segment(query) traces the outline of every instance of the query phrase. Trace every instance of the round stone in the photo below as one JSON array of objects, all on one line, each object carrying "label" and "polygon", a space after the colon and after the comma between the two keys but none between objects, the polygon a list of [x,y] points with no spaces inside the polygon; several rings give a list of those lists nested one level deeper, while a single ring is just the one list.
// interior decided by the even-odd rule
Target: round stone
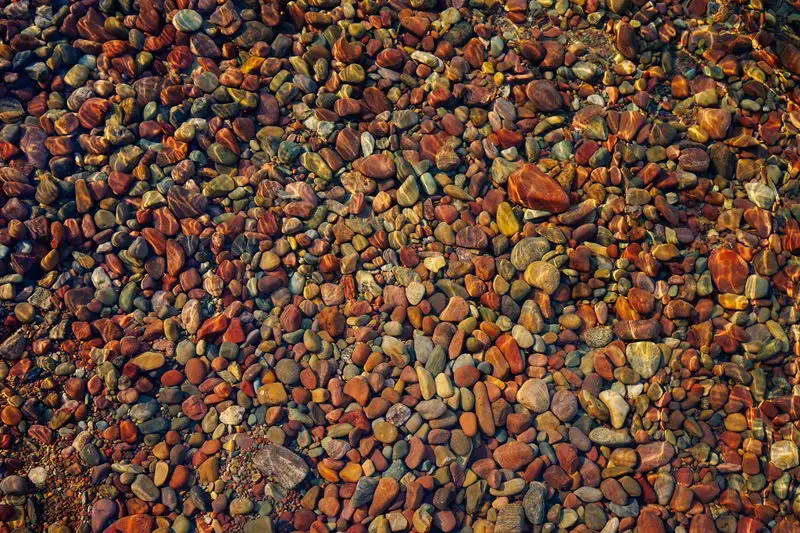
[{"label": "round stone", "polygon": [[554,293],[559,284],[560,280],[560,272],[553,264],[545,261],[534,261],[528,265],[525,271],[524,276],[525,281],[531,286],[543,291],[548,295]]},{"label": "round stone", "polygon": [[172,22],[175,28],[179,31],[186,33],[194,32],[200,29],[204,20],[201,15],[192,9],[180,9],[173,17]]}]

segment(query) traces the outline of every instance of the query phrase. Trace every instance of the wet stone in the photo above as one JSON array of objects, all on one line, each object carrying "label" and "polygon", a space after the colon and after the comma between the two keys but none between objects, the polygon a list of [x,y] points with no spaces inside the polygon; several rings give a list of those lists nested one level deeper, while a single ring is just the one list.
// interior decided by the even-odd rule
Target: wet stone
[{"label": "wet stone", "polygon": [[626,357],[628,362],[635,371],[641,376],[646,379],[653,376],[657,372],[661,365],[662,357],[661,351],[656,343],[644,341],[646,342],[636,342],[627,346],[626,351]]},{"label": "wet stone", "polygon": [[280,533],[287,531],[523,533],[528,531],[783,532],[798,530],[797,367],[800,230],[797,85],[800,68],[797,18],[788,2],[635,2],[620,0],[337,2],[104,0],[99,2],[4,2],[0,25],[0,354],[0,520],[4,531],[118,533],[234,531]]},{"label": "wet stone", "polygon": [[780,469],[785,470],[796,467],[800,462],[798,458],[798,449],[794,442],[786,440],[781,440],[773,444],[770,449],[770,462]]},{"label": "wet stone", "polygon": [[191,9],[180,9],[173,17],[172,22],[175,28],[179,31],[187,33],[197,31],[201,27],[203,20],[202,15]]}]

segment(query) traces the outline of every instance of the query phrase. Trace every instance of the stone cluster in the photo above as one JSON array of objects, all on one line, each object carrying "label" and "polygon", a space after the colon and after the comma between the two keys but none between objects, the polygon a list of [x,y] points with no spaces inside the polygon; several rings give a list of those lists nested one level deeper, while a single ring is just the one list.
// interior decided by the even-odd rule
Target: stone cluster
[{"label": "stone cluster", "polygon": [[0,532],[95,533],[281,532],[416,533],[630,532],[743,533],[800,531],[800,201],[800,51],[798,3],[787,0],[0,0]]}]

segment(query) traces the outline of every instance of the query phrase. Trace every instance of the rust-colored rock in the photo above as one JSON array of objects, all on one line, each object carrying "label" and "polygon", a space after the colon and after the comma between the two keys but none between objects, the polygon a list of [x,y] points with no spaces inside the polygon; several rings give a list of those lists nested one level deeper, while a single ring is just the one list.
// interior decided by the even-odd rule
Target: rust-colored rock
[{"label": "rust-colored rock", "polygon": [[743,292],[748,275],[749,269],[746,261],[734,251],[724,248],[717,248],[711,254],[709,258],[708,265],[710,271],[715,285],[721,292],[739,294]]},{"label": "rust-colored rock", "polygon": [[509,177],[508,184],[508,190],[509,198],[514,202],[528,208],[547,211],[554,213],[560,213],[567,210],[570,204],[569,197],[560,185],[556,181],[533,164],[524,164]]}]

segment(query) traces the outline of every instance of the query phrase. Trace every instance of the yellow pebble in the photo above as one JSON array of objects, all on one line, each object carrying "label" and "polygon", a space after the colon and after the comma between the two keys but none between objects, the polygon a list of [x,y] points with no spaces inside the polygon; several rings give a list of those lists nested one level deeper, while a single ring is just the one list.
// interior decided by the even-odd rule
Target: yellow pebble
[{"label": "yellow pebble", "polygon": [[312,401],[317,404],[326,402],[330,396],[329,391],[319,388],[312,390],[311,395]]},{"label": "yellow pebble", "polygon": [[356,463],[348,463],[339,473],[340,478],[344,481],[353,483],[358,481],[362,476],[362,469],[360,464]]},{"label": "yellow pebble", "polygon": [[506,384],[504,381],[494,377],[495,376],[486,376],[486,381],[490,382],[501,390],[503,390],[506,388]]},{"label": "yellow pebble", "polygon": [[332,482],[338,482],[339,478],[338,474],[333,470],[321,463],[318,463],[318,471],[321,477],[327,481]]}]

